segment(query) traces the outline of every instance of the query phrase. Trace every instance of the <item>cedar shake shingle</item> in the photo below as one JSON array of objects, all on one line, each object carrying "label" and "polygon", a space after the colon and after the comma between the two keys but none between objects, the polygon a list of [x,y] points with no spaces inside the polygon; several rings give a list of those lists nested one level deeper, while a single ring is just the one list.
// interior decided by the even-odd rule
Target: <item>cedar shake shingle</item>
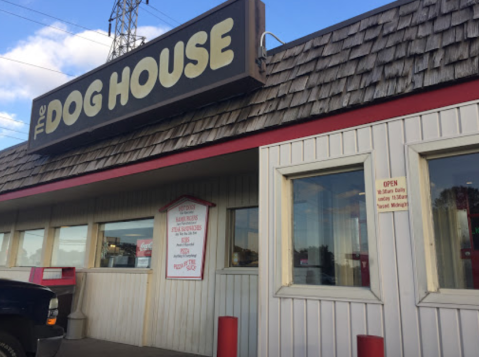
[{"label": "cedar shake shingle", "polygon": [[342,111],[420,91],[429,90],[459,80],[479,78],[479,5],[476,0],[402,0],[357,21],[336,26],[333,31],[327,29],[271,51],[266,62],[267,81],[264,87],[167,118],[152,117],[150,125],[88,145],[54,155],[27,155],[25,143],[0,151],[0,194],[11,191],[130,164],[215,142],[310,119],[318,119]]}]

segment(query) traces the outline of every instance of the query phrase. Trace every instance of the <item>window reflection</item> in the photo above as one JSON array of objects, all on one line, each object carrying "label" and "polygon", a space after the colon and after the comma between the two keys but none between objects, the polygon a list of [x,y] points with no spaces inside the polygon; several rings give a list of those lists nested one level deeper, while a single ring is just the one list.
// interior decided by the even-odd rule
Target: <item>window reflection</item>
[{"label": "window reflection", "polygon": [[63,227],[55,229],[55,233],[52,257],[52,266],[56,266],[58,267],[62,266],[83,267],[85,254],[88,226],[83,226]]},{"label": "window reflection", "polygon": [[0,266],[5,266],[7,263],[8,250],[10,239],[10,234],[8,233],[0,233]]},{"label": "window reflection", "polygon": [[364,174],[363,170],[303,178],[293,180],[293,208],[294,284],[351,286],[369,286],[368,238],[367,231]]},{"label": "window reflection", "polygon": [[440,288],[463,289],[479,289],[479,170],[476,165],[479,161],[479,153],[438,159],[429,160],[430,185],[437,264],[439,284]]},{"label": "window reflection", "polygon": [[107,223],[100,225],[100,239],[101,243],[100,254],[100,267],[112,267],[149,268],[151,265],[151,259],[153,232],[153,219],[140,220],[123,222]]},{"label": "window reflection", "polygon": [[41,266],[42,250],[43,243],[44,237],[44,229],[40,229],[38,230],[32,230],[20,232],[19,243],[16,262],[16,266]]},{"label": "window reflection", "polygon": [[232,210],[232,239],[231,266],[236,267],[258,267],[258,207],[253,208],[248,208]]}]

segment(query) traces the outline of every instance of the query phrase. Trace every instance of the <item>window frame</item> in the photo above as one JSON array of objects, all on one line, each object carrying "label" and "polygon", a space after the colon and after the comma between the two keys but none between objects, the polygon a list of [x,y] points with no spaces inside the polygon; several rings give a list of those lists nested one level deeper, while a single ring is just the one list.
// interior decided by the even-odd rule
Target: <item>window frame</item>
[{"label": "window frame", "polygon": [[94,258],[93,265],[90,269],[94,269],[99,271],[103,271],[107,270],[116,272],[117,271],[149,271],[153,269],[154,253],[154,247],[152,247],[152,254],[149,268],[125,267],[100,267],[101,261],[101,249],[102,245],[101,232],[101,226],[105,224],[114,223],[129,222],[147,220],[152,220],[152,230],[153,228],[152,239],[154,243],[155,225],[155,219],[154,215],[149,217],[146,217],[104,222],[98,222],[94,223],[96,226],[96,242]]},{"label": "window frame", "polygon": [[225,269],[250,271],[252,270],[257,271],[259,267],[259,260],[257,267],[246,267],[232,266],[232,259],[233,248],[234,228],[234,224],[233,215],[236,210],[248,209],[257,208],[258,210],[258,251],[259,249],[259,205],[248,205],[246,206],[231,207],[227,208],[227,220],[226,227],[227,231],[226,238],[226,246]]},{"label": "window frame", "polygon": [[[274,261],[276,274],[274,280],[274,297],[285,298],[301,298],[342,301],[355,301],[371,303],[382,303],[382,293],[381,288],[379,251],[377,235],[377,213],[375,203],[375,179],[372,152],[361,153],[361,154],[291,165],[274,166],[274,200],[275,238]],[[359,168],[363,169],[364,174],[366,199],[366,210],[368,230],[368,240],[370,279],[370,288],[358,287],[308,285],[293,284],[292,209],[292,179],[352,171]]]},{"label": "window frame", "polygon": [[479,290],[467,289],[444,289],[439,287],[436,260],[436,252],[430,190],[430,180],[428,160],[433,159],[451,157],[479,152],[479,135],[473,134],[458,137],[426,141],[406,145],[407,170],[409,193],[411,232],[412,243],[415,266],[416,284],[416,304],[419,306],[479,309]]}]

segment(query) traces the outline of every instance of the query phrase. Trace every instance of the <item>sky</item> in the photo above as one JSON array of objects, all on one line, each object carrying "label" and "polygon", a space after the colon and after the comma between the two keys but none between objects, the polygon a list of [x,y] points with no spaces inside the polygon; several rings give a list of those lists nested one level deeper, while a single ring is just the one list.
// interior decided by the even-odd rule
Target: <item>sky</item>
[{"label": "sky", "polygon": [[[109,53],[112,37],[108,38],[108,22],[115,0],[0,0],[0,150],[27,141],[33,99],[105,63]],[[266,6],[266,30],[272,32],[284,42],[290,42],[391,2],[390,0],[263,0]],[[146,37],[148,41],[196,17],[222,3],[222,0],[149,0],[149,6],[144,0],[139,9],[138,24],[138,34]],[[267,48],[271,49],[279,45],[272,37],[267,37]]]}]

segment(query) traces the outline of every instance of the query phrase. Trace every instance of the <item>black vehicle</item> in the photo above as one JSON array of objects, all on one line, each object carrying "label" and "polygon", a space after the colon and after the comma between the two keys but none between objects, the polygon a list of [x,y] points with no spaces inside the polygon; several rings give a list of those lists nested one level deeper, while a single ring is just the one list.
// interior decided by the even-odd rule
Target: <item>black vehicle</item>
[{"label": "black vehicle", "polygon": [[58,300],[55,294],[49,288],[34,284],[10,280],[0,279],[0,356],[11,357],[24,357],[28,354],[38,357],[54,357],[58,351],[64,334],[63,329],[55,324],[58,313]]}]

